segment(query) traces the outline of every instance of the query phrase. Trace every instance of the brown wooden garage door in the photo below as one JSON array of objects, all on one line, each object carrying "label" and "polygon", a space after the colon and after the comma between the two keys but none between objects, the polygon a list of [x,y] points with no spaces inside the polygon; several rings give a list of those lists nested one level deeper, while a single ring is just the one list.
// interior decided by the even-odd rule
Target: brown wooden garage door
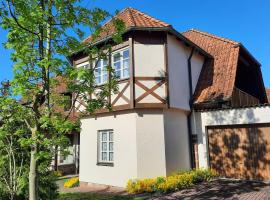
[{"label": "brown wooden garage door", "polygon": [[270,180],[270,124],[259,124],[261,125],[224,126],[212,127],[208,127],[208,133],[209,155],[210,167],[215,170],[220,176],[225,177],[238,178],[243,179],[266,180]]}]

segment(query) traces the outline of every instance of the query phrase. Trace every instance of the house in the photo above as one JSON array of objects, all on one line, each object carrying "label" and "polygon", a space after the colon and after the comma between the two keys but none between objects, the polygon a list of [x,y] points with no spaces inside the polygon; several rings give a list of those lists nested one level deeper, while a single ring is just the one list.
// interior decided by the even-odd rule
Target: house
[{"label": "house", "polygon": [[[179,170],[185,170],[197,167],[215,167],[209,160],[209,150],[207,146],[208,137],[204,130],[209,125],[220,126],[213,118],[212,112],[221,112],[217,114],[222,116],[222,112],[227,112],[239,108],[260,105],[267,103],[267,98],[259,63],[242,44],[199,31],[195,30],[179,33],[170,25],[132,8],[126,8],[114,17],[124,20],[126,27],[126,31],[123,35],[123,43],[113,46],[112,55],[108,58],[113,65],[119,77],[119,92],[108,99],[113,107],[113,111],[103,109],[97,111],[95,115],[85,116],[81,119],[80,148],[80,183],[93,183],[117,186],[125,186],[129,179],[150,177],[165,176]],[[89,65],[89,57],[82,51],[74,53],[71,57],[74,67],[83,67]],[[99,37],[93,41],[91,36],[84,40],[85,43],[91,42],[100,47],[106,42],[111,42],[112,28],[111,32],[101,33]],[[102,84],[107,81],[105,71],[106,62],[101,60],[96,73],[98,83]],[[82,99],[76,106],[79,113],[84,111],[84,103]],[[107,28],[112,27],[112,20],[103,25]],[[270,120],[263,117],[260,110],[258,115],[265,120]],[[245,114],[250,114],[245,109]],[[223,164],[220,168],[224,169]],[[91,98],[95,98],[94,94]]]}]

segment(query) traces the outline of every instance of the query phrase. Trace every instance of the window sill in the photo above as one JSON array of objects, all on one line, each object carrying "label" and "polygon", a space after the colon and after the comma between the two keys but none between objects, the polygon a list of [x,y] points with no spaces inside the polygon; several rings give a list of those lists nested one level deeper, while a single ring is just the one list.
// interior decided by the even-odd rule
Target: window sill
[{"label": "window sill", "polygon": [[[120,83],[125,82],[131,78],[129,77],[125,77],[127,78],[122,78],[117,80],[117,83]],[[96,84],[96,87],[99,88],[107,84],[107,81],[106,83]]]},{"label": "window sill", "polygon": [[114,163],[109,163],[99,162],[98,161],[97,166],[105,166],[114,167]]}]

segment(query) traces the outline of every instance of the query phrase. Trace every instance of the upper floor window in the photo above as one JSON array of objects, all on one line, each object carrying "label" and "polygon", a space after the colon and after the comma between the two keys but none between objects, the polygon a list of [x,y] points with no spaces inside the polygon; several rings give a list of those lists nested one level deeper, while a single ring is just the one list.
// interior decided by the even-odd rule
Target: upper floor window
[{"label": "upper floor window", "polygon": [[114,53],[113,53],[112,57],[112,61],[116,76],[120,79],[130,78],[129,77],[129,49],[125,49],[123,50],[118,51]]},{"label": "upper floor window", "polygon": [[108,78],[107,65],[108,67],[108,60],[102,59],[94,63],[95,73],[95,81],[97,85],[99,85],[107,82]]},{"label": "upper floor window", "polygon": [[[130,57],[129,56],[129,49],[125,48],[127,49],[119,50],[117,51],[112,53],[111,62],[112,60],[112,67],[114,68],[116,77],[122,79],[129,78],[130,73],[129,70]],[[93,66],[95,78],[95,82],[98,86],[99,85],[106,83],[108,80],[108,70],[107,68],[110,62],[106,59],[101,59],[93,62]],[[90,69],[90,64],[88,63],[78,64],[77,67],[79,69],[81,68],[86,69]]]},{"label": "upper floor window", "polygon": [[[90,64],[87,62],[83,63],[82,63],[76,66],[78,70],[83,69],[90,69]],[[77,80],[78,81],[81,83],[84,81],[78,77]]]}]

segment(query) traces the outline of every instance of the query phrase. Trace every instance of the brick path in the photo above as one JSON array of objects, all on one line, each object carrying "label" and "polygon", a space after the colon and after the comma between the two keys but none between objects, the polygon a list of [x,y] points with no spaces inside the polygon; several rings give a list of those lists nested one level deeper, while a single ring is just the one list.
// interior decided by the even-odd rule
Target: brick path
[{"label": "brick path", "polygon": [[205,183],[197,186],[191,189],[184,190],[167,195],[151,198],[153,200],[171,200],[176,199],[195,200],[213,200],[217,199],[220,200],[224,199],[233,200],[270,200],[270,184],[258,182],[238,181],[226,180],[216,180],[209,183]]}]

